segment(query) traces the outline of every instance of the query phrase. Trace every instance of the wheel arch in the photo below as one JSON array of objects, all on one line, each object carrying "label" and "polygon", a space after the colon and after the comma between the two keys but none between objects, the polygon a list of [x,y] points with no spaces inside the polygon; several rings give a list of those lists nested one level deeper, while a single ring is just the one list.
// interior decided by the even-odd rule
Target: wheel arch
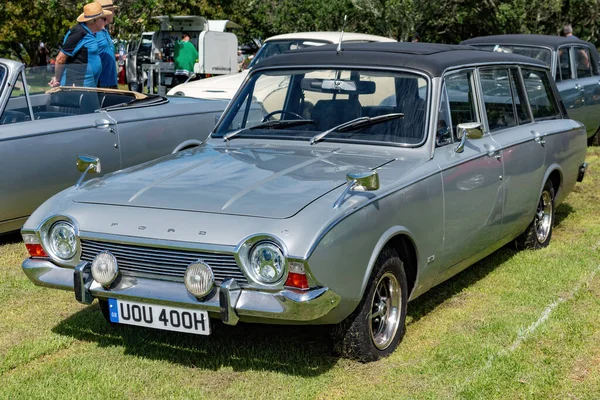
[{"label": "wheel arch", "polygon": [[548,169],[541,183],[539,190],[539,197],[541,194],[546,183],[546,182],[551,181],[554,189],[554,195],[555,199],[559,199],[561,197],[562,193],[563,172],[561,168],[558,164],[552,164]]},{"label": "wheel arch", "polygon": [[381,236],[374,249],[369,260],[368,267],[363,278],[361,290],[361,299],[364,294],[370,277],[378,257],[382,250],[387,246],[395,250],[403,262],[407,280],[408,298],[410,299],[412,293],[416,285],[419,272],[418,261],[418,251],[414,237],[408,229],[402,226],[394,226],[389,229]]}]

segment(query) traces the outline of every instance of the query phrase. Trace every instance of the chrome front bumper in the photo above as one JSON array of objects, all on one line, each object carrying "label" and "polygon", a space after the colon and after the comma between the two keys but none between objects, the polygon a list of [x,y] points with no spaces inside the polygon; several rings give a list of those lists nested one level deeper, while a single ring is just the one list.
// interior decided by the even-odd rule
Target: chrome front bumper
[{"label": "chrome front bumper", "polygon": [[29,258],[23,262],[22,267],[28,278],[36,285],[53,288],[74,291],[76,299],[85,304],[91,304],[94,298],[105,299],[112,298],[204,310],[208,311],[212,318],[220,318],[225,324],[234,325],[241,319],[258,322],[270,322],[285,321],[301,323],[309,323],[326,315],[340,303],[340,296],[327,288],[317,288],[306,291],[296,291],[284,289],[272,292],[241,289],[233,278],[226,280],[201,301],[190,294],[182,283],[127,276],[122,276],[119,282],[109,289],[105,289],[92,279],[88,262],[81,262],[75,270],[59,267],[47,260]]}]

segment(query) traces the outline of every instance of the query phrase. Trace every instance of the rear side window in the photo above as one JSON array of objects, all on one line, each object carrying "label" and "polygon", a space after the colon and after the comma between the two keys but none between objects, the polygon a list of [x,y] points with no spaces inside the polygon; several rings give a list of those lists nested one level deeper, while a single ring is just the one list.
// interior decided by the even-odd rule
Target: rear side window
[{"label": "rear side window", "polygon": [[522,74],[530,104],[533,118],[537,120],[546,119],[557,119],[561,118],[556,99],[554,96],[547,73],[543,71],[527,69],[522,69]]},{"label": "rear side window", "polygon": [[525,90],[522,85],[518,69],[510,69],[510,78],[512,94],[514,104],[516,112],[517,118],[519,124],[523,124],[531,122],[531,119],[528,108],[527,98],[525,94]]}]

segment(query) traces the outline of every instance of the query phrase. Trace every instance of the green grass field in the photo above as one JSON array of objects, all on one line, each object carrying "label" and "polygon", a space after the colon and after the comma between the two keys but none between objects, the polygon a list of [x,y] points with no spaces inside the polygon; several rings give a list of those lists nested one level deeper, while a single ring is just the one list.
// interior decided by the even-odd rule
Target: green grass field
[{"label": "green grass field", "polygon": [[393,356],[367,365],[335,357],[331,352],[326,329],[319,327],[279,327],[244,324],[232,327],[214,323],[212,336],[201,337],[124,326],[112,327],[106,324],[96,304],[86,307],[76,302],[73,293],[35,287],[22,272],[19,264],[27,255],[18,235],[0,237],[0,399],[42,398],[131,398],[135,399],[192,398],[238,399],[243,398],[392,399],[600,399],[600,147],[589,148],[587,158],[589,166],[587,177],[557,210],[557,221],[550,246],[544,250],[517,252],[507,246],[409,304],[407,334]]}]

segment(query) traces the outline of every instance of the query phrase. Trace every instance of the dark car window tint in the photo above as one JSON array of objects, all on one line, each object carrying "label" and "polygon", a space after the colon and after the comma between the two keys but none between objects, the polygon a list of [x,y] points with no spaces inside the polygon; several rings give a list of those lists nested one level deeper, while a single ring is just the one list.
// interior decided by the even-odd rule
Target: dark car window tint
[{"label": "dark car window tint", "polygon": [[449,75],[445,78],[445,82],[450,109],[451,125],[453,132],[456,132],[456,128],[458,124],[472,122],[479,122],[476,106],[475,107],[476,99],[474,94],[472,78],[473,71],[463,71]]},{"label": "dark car window tint", "polygon": [[20,73],[16,82],[12,89],[11,94],[5,109],[0,118],[0,125],[24,122],[29,120],[29,112],[28,101],[26,95],[23,77],[23,73]]},{"label": "dark car window tint", "polygon": [[451,122],[450,113],[447,94],[445,85],[442,90],[439,104],[437,125],[436,132],[436,146],[443,146],[450,143],[454,142],[454,139],[451,127]]},{"label": "dark car window tint", "polygon": [[568,47],[563,47],[558,50],[558,57],[556,77],[556,81],[561,81],[571,79],[572,75],[570,57],[570,52]]},{"label": "dark car window tint", "polygon": [[514,103],[519,124],[522,124],[531,122],[531,119],[528,108],[527,98],[519,76],[519,73],[517,69],[510,69],[510,78],[513,101]]},{"label": "dark car window tint", "polygon": [[546,73],[542,71],[523,69],[522,73],[526,89],[534,119],[553,119],[560,118],[560,114],[551,88],[549,79]]},{"label": "dark car window tint", "polygon": [[6,73],[6,71],[5,67],[0,65],[0,82],[1,84],[3,80]]},{"label": "dark car window tint", "polygon": [[508,69],[483,69],[480,73],[481,84],[486,114],[490,131],[494,131],[508,127],[517,125],[517,120],[514,109]]},{"label": "dark car window tint", "polygon": [[578,78],[584,78],[592,76],[592,67],[590,53],[589,49],[584,47],[575,47],[574,57],[577,75]]}]

